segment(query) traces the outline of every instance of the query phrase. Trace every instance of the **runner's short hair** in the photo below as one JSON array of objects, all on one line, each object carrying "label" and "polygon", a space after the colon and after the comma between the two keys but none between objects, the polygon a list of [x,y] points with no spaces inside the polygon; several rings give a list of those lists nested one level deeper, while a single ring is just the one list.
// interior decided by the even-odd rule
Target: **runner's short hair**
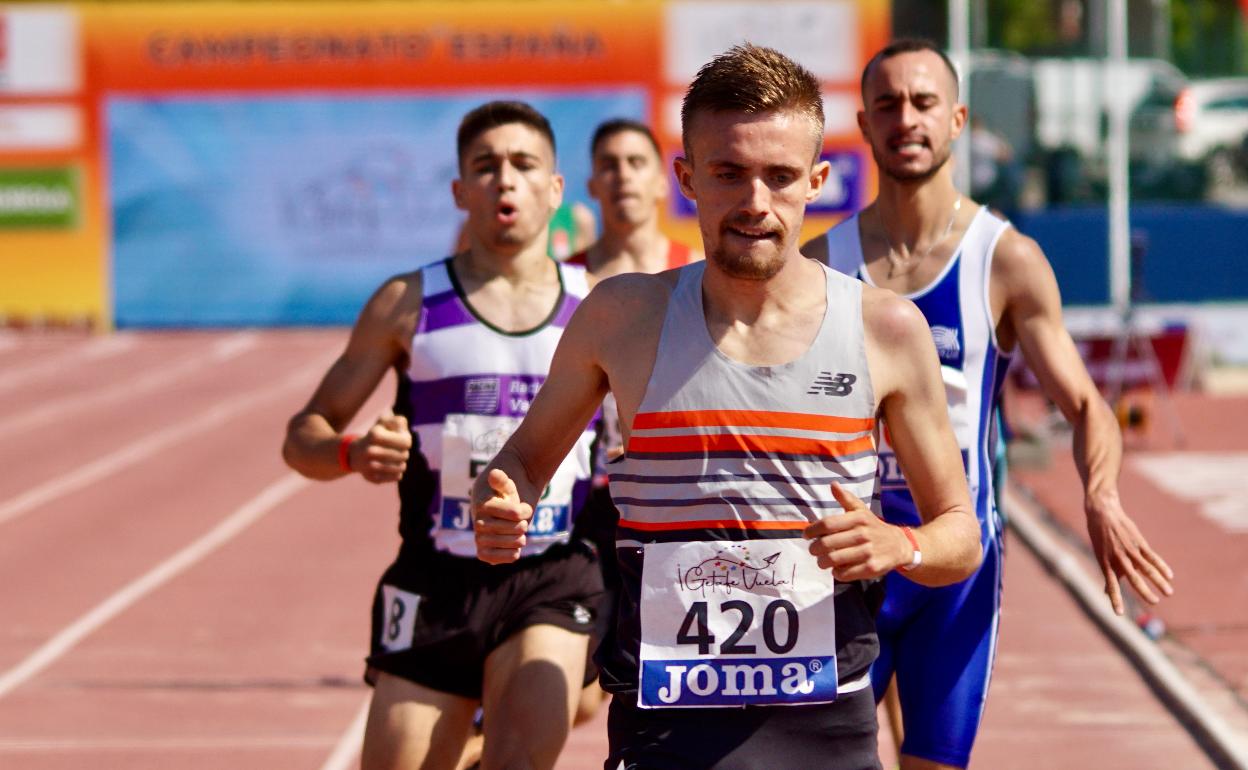
[{"label": "runner's short hair", "polygon": [[647,139],[658,157],[662,159],[662,153],[656,138],[651,129],[642,122],[627,118],[615,118],[601,123],[594,132],[591,143],[591,158],[595,155],[601,142],[617,134],[625,132],[632,132],[639,133]]},{"label": "runner's short hair", "polygon": [[819,81],[811,72],[774,49],[747,43],[733,47],[711,60],[700,69],[686,92],[681,111],[683,143],[686,155],[690,155],[689,133],[692,123],[699,113],[736,111],[752,114],[775,112],[792,112],[802,115],[810,121],[817,152],[822,146],[824,126],[824,113]]},{"label": "runner's short hair", "polygon": [[552,128],[547,118],[529,104],[519,101],[498,100],[483,104],[468,112],[461,120],[457,134],[457,155],[461,165],[468,147],[484,132],[503,125],[520,124],[530,127],[548,140],[554,158],[556,145]]},{"label": "runner's short hair", "polygon": [[875,54],[865,65],[861,76],[860,89],[864,104],[866,103],[866,83],[871,70],[878,64],[888,59],[901,54],[927,51],[937,54],[948,70],[954,83],[954,98],[958,97],[960,86],[960,80],[956,67],[942,48],[929,39],[918,37],[903,37],[895,40]]}]

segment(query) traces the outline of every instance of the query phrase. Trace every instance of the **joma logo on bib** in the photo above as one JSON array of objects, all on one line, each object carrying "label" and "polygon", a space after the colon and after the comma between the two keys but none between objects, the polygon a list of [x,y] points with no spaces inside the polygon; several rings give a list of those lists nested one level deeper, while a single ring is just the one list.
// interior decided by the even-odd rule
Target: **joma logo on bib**
[{"label": "joma logo on bib", "polygon": [[695,663],[686,660],[646,661],[646,675],[643,680],[652,684],[653,691],[643,693],[643,700],[656,705],[697,707],[774,703],[779,699],[789,702],[803,702],[812,697],[816,700],[832,700],[836,691],[835,665],[832,658],[814,658],[808,660],[778,659],[762,660],[724,659]]}]

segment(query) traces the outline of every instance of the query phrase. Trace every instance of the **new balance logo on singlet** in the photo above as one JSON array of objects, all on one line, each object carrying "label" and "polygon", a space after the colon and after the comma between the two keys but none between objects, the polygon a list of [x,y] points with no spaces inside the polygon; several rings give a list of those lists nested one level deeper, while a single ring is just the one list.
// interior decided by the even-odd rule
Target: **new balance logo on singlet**
[{"label": "new balance logo on singlet", "polygon": [[849,373],[838,373],[834,375],[830,372],[822,371],[815,379],[807,393],[809,395],[845,396],[852,392],[852,386],[857,380],[856,375]]}]

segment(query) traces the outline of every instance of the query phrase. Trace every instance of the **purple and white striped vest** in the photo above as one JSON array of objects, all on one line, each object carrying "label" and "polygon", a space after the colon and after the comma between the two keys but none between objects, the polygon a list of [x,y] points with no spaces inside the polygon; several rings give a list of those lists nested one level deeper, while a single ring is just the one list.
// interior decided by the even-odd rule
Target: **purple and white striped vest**
[{"label": "purple and white striped vest", "polygon": [[[476,474],[490,461],[518,425],[547,375],[556,346],[576,307],[589,291],[583,269],[558,264],[562,292],[550,315],[534,329],[512,333],[496,328],[477,315],[468,303],[448,258],[421,269],[423,298],[419,323],[411,341],[411,359],[406,371],[399,371],[395,412],[406,415],[413,434],[413,454],[400,488],[401,510],[400,532],[406,547],[428,547],[473,559],[476,553],[469,511],[470,490]],[[533,555],[568,539],[573,514],[585,496],[592,473],[590,452],[595,433],[588,426],[549,483],[536,509],[523,556]]]}]

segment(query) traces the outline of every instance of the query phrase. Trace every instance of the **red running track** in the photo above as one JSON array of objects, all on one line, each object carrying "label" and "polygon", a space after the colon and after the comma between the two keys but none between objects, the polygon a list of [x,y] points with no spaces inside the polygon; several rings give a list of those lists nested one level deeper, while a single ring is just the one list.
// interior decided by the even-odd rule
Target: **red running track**
[{"label": "red running track", "polygon": [[[323,485],[305,481],[286,470],[278,455],[285,421],[304,401],[345,340],[345,329],[311,331],[124,333],[98,339],[65,334],[0,334],[0,540],[0,768],[354,768],[354,724],[368,693],[359,680],[374,581],[397,547],[396,491],[349,479]],[[1007,604],[997,676],[976,767],[1200,768],[1210,765],[1133,672],[1025,552],[1015,547],[1007,571]],[[601,720],[575,733],[560,767],[600,767],[605,740]],[[364,422],[391,398],[389,382],[361,415]]]}]

